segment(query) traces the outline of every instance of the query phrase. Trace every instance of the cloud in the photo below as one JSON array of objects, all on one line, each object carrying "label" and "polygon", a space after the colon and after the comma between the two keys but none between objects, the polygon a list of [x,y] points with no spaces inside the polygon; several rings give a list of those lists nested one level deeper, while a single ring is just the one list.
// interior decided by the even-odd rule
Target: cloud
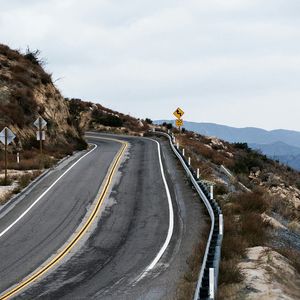
[{"label": "cloud", "polygon": [[[163,118],[170,118],[174,108],[180,104],[187,111],[186,118],[195,121],[209,121],[240,126],[255,125],[267,128],[283,127],[300,130],[300,125],[297,124],[297,100],[300,92],[298,86],[300,75],[299,3],[295,0],[227,0],[212,0],[208,1],[190,0],[185,1],[169,0],[160,1],[116,0],[91,0],[87,1],[71,0],[25,1],[0,1],[0,31],[1,41],[15,48],[25,49],[27,45],[40,49],[49,62],[47,67],[58,79],[57,84],[66,96],[83,98],[100,102],[117,110],[128,112],[140,117]],[[285,107],[289,107],[289,113],[282,116]]]}]

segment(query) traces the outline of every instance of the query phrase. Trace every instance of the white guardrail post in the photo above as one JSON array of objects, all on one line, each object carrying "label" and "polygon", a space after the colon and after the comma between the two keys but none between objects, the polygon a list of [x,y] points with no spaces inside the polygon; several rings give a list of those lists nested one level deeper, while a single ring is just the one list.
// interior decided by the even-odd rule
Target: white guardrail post
[{"label": "white guardrail post", "polygon": [[219,214],[219,233],[222,237],[223,236],[224,230],[224,223],[223,214]]},{"label": "white guardrail post", "polygon": [[214,299],[215,297],[215,275],[214,268],[210,268],[209,271],[209,297],[210,299]]}]

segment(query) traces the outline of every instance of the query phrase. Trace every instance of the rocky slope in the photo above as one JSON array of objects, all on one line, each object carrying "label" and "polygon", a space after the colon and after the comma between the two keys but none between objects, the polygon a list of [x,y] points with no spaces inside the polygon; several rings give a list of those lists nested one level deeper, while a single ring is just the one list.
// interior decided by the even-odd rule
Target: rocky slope
[{"label": "rocky slope", "polygon": [[79,131],[69,122],[70,116],[68,104],[53,83],[50,74],[46,73],[43,68],[43,64],[38,57],[39,53],[27,51],[25,55],[11,49],[4,45],[0,45],[0,128],[7,126],[11,128],[17,135],[17,146],[23,149],[30,149],[36,145],[35,138],[35,133],[36,129],[32,124],[40,114],[48,123],[46,133],[47,137],[45,143],[47,145],[63,147],[65,146],[72,147],[73,149],[85,147]]},{"label": "rocky slope", "polygon": [[147,122],[108,109],[100,105],[78,99],[72,99],[64,98],[55,86],[52,81],[51,75],[46,72],[43,67],[43,63],[39,57],[39,51],[31,51],[27,50],[26,54],[22,54],[18,51],[12,50],[8,47],[0,44],[0,130],[7,126],[18,136],[12,148],[22,150],[30,150],[39,147],[35,137],[36,129],[33,124],[38,116],[42,116],[47,122],[45,148],[49,150],[55,155],[55,148],[62,152],[68,153],[75,149],[82,149],[86,147],[86,144],[82,137],[84,131],[89,129],[110,131],[124,133],[138,134],[148,129]]},{"label": "rocky slope", "polygon": [[117,133],[130,134],[137,135],[141,134],[146,131],[149,127],[149,120],[141,120],[128,115],[123,114],[106,108],[99,104],[96,104],[91,102],[83,101],[80,99],[71,99],[65,98],[68,104],[71,117],[70,122],[81,132],[88,130],[107,131]]}]

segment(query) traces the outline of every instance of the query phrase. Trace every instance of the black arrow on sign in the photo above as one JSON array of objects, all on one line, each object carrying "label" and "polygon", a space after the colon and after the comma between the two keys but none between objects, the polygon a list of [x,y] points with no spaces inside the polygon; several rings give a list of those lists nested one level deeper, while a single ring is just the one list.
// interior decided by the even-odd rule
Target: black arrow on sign
[{"label": "black arrow on sign", "polygon": [[179,116],[182,116],[182,114],[179,110],[178,108],[177,111],[176,111]]}]

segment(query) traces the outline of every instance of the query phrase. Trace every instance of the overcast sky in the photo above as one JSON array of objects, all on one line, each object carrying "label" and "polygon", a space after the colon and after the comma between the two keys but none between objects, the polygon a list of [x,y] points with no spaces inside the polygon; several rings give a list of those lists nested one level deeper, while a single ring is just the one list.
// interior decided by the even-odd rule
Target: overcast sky
[{"label": "overcast sky", "polygon": [[269,129],[282,128],[300,130],[300,0],[294,0],[102,0],[0,0],[0,42],[25,51],[27,47],[41,50],[48,63],[46,69],[52,73],[58,87],[66,97],[74,97],[101,103],[110,108],[142,118],[149,117],[153,119],[171,119],[173,111],[179,106],[185,111],[185,119],[198,122],[212,122],[240,127],[253,126]]}]

